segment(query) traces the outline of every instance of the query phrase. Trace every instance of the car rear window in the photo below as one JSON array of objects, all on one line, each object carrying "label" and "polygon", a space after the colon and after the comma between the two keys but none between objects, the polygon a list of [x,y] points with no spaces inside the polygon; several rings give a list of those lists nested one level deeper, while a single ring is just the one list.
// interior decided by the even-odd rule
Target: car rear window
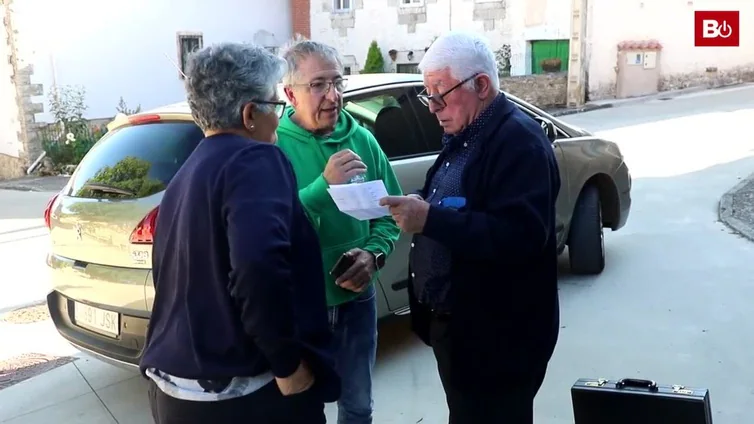
[{"label": "car rear window", "polygon": [[192,122],[166,122],[137,125],[119,128],[105,135],[88,153],[81,162],[77,170],[70,194],[74,197],[91,198],[125,199],[146,197],[164,190],[172,178],[204,137],[202,131]]}]

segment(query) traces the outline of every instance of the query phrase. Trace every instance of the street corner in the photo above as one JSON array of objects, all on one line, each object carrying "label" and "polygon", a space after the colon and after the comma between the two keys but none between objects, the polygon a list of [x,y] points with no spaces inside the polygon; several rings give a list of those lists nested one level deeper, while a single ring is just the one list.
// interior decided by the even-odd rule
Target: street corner
[{"label": "street corner", "polygon": [[742,180],[722,196],[719,203],[719,218],[722,222],[736,233],[754,242],[754,174],[752,174]]}]

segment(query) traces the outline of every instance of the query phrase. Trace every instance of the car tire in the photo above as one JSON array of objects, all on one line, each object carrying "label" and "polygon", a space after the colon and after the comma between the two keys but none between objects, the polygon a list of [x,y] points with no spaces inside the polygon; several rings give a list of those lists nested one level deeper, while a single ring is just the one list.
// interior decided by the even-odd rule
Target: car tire
[{"label": "car tire", "polygon": [[582,189],[575,207],[570,227],[568,244],[569,248],[569,259],[572,274],[592,275],[601,273],[605,266],[605,256],[604,237],[600,199],[597,187],[590,185]]}]

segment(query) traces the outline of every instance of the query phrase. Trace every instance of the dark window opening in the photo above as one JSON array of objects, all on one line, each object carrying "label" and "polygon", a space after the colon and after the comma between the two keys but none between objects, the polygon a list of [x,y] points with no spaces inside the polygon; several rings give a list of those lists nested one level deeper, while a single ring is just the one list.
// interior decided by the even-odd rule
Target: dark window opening
[{"label": "dark window opening", "polygon": [[397,68],[396,66],[397,73],[410,73],[417,74],[421,73],[418,68],[418,64],[397,64]]},{"label": "dark window opening", "polygon": [[178,45],[179,63],[181,74],[181,79],[184,76],[190,54],[197,50],[201,49],[203,46],[203,36],[198,34],[194,35],[182,35],[178,34]]}]

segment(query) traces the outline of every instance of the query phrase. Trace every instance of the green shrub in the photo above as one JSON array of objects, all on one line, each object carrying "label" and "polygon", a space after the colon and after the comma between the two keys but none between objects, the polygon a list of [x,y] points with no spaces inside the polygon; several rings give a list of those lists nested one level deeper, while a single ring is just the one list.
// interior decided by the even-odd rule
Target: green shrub
[{"label": "green shrub", "polygon": [[68,124],[68,131],[64,133],[60,131],[59,127],[55,125],[40,130],[39,135],[41,139],[44,151],[56,167],[62,167],[68,165],[78,165],[83,158],[99,139],[106,134],[107,130],[105,126],[101,127],[92,127],[85,121],[76,121]]},{"label": "green shrub", "polygon": [[384,58],[382,53],[376,41],[372,41],[369,48],[366,59],[364,68],[361,72],[366,74],[371,73],[380,73],[384,72]]}]

